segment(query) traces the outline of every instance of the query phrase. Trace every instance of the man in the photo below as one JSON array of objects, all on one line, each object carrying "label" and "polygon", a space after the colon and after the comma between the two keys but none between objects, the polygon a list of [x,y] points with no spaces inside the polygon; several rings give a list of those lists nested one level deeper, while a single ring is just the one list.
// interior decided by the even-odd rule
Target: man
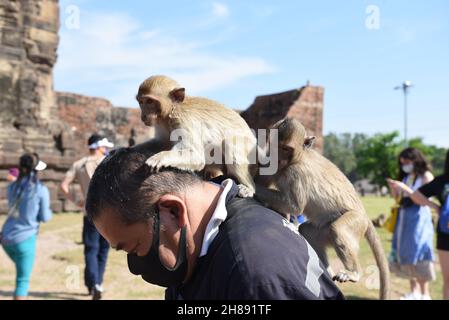
[{"label": "man", "polygon": [[[97,134],[93,134],[88,140],[89,155],[75,162],[67,173],[61,185],[62,191],[69,200],[75,203],[80,207],[84,207],[84,200],[86,197],[90,180],[97,167],[108,153],[108,148],[115,146],[105,138]],[[100,235],[93,224],[92,224],[84,214],[82,238],[84,246],[85,270],[84,276],[85,284],[94,300],[100,300],[103,291],[102,284],[109,249],[109,245],[105,239]],[[69,190],[70,185],[75,179],[79,182],[83,195],[83,199],[74,199]]]},{"label": "man", "polygon": [[148,157],[161,149],[154,144],[141,147],[119,149],[98,167],[91,181],[86,204],[87,215],[115,250],[125,250],[128,254],[128,265],[132,273],[139,274],[148,282],[166,287],[166,299],[344,299],[343,295],[335,285],[313,249],[288,221],[275,212],[264,207],[253,198],[238,198],[238,186],[229,178],[220,185],[202,180],[195,174],[168,168],[155,173],[144,163]]}]

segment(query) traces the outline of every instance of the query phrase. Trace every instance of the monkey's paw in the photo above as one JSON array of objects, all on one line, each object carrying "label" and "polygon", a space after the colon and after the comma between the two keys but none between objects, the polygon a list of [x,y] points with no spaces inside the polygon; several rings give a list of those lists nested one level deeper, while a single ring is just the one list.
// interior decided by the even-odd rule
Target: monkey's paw
[{"label": "monkey's paw", "polygon": [[238,185],[239,191],[239,196],[243,198],[253,197],[254,195],[254,191],[253,191],[248,187],[246,185],[240,184]]},{"label": "monkey's paw", "polygon": [[360,277],[358,273],[356,272],[352,272],[343,270],[343,271],[338,272],[332,279],[333,281],[337,281],[341,283],[348,282],[348,281],[353,282],[358,282]]},{"label": "monkey's paw", "polygon": [[159,153],[154,155],[153,156],[146,160],[146,165],[148,165],[150,167],[153,172],[157,172],[164,167],[170,166],[169,165],[165,163],[163,158]]}]

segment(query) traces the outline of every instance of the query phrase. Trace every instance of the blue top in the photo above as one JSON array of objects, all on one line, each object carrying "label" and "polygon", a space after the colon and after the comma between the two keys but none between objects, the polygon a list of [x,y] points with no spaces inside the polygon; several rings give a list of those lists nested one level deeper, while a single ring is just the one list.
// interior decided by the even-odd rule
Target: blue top
[{"label": "blue top", "polygon": [[23,189],[18,206],[18,216],[10,215],[5,222],[2,229],[2,244],[7,245],[15,245],[25,240],[38,233],[40,222],[46,222],[51,219],[52,213],[50,206],[50,198],[48,188],[42,184],[39,180],[32,177],[26,177],[9,185],[7,189],[8,206],[11,208],[19,197],[21,188]]}]

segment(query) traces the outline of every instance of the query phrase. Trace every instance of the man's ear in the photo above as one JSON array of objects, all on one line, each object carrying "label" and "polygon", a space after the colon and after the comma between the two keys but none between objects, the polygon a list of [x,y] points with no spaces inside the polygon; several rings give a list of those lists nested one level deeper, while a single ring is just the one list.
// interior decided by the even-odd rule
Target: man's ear
[{"label": "man's ear", "polygon": [[184,101],[185,97],[185,88],[176,88],[172,90],[169,95],[172,100],[173,101],[178,103],[182,103]]},{"label": "man's ear", "polygon": [[186,225],[187,221],[187,210],[184,201],[180,198],[174,195],[167,194],[160,197],[160,198],[157,204],[159,211],[160,215],[165,215],[167,218],[178,226],[179,229]]},{"label": "man's ear", "polygon": [[316,138],[315,136],[307,136],[304,141],[303,147],[305,148],[303,149],[308,149],[312,147]]}]

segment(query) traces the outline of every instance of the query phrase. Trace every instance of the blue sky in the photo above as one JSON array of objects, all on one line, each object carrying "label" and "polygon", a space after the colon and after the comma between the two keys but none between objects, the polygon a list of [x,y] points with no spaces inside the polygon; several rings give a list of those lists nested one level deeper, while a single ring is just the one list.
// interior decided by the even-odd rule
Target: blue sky
[{"label": "blue sky", "polygon": [[235,109],[246,109],[257,95],[276,93],[300,87],[310,80],[312,84],[325,86],[324,133],[361,132],[369,134],[396,130],[403,131],[403,97],[401,92],[392,90],[404,80],[411,80],[415,85],[410,91],[408,124],[410,137],[421,136],[425,142],[449,148],[449,0],[414,1],[398,0],[385,0],[245,1],[182,1],[62,0],[60,4],[61,20],[60,43],[55,71],[55,89],[107,98],[118,106],[138,107],[134,97],[138,86],[143,79],[154,74],[166,74],[176,78],[192,95],[202,95],[219,101]]}]

